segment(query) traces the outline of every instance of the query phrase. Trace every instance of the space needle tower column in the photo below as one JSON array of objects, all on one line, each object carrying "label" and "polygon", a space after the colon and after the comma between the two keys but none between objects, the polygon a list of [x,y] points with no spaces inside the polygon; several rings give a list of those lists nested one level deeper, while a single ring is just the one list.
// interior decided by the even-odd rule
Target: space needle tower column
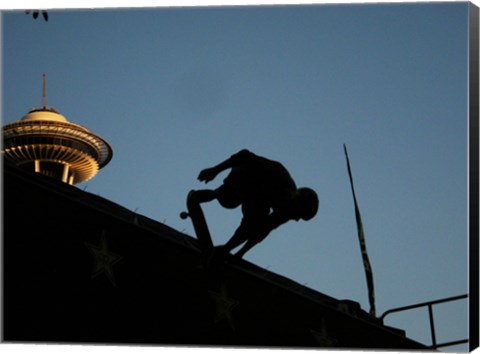
[{"label": "space needle tower column", "polygon": [[94,177],[101,168],[108,164],[112,157],[113,152],[110,146],[105,140],[79,125],[70,122],[53,108],[46,108],[46,82],[44,73],[43,80],[42,107],[31,111],[18,121],[3,126],[3,144],[2,155],[15,163],[19,167],[49,176],[71,185],[86,181]]}]

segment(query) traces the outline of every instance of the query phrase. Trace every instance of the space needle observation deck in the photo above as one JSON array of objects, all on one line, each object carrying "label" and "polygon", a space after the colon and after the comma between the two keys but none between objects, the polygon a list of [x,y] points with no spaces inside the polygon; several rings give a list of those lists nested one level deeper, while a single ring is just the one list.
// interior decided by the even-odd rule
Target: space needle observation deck
[{"label": "space needle observation deck", "polygon": [[[43,104],[42,108],[32,110],[18,121],[3,126],[3,146],[2,153],[4,157],[14,162],[17,166],[55,178],[71,185],[87,181],[94,177],[101,168],[108,164],[112,157],[112,150],[110,146],[105,140],[81,126],[70,122],[53,108],[48,108]],[[45,76],[44,79],[44,94],[42,103],[45,103]]]}]

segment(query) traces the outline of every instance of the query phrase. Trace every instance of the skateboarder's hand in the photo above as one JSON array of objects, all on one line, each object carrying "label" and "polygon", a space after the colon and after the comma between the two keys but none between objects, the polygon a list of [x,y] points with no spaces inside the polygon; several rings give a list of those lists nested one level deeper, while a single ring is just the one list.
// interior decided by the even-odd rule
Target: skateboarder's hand
[{"label": "skateboarder's hand", "polygon": [[207,183],[215,178],[218,173],[216,169],[214,168],[209,168],[202,170],[199,175],[198,178],[199,181],[203,181],[206,183]]}]

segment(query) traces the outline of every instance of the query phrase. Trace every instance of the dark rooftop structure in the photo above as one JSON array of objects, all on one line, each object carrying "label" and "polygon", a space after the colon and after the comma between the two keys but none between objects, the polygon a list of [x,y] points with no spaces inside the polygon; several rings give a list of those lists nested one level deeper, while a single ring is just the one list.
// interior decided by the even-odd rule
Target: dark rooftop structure
[{"label": "dark rooftop structure", "polygon": [[22,169],[4,160],[4,304],[3,335],[6,342],[142,343],[164,345],[185,345],[317,348],[369,348],[422,350],[429,348],[406,337],[403,330],[385,326],[380,319],[372,317],[353,301],[335,299],[242,260],[229,259],[226,263],[213,267],[206,267],[196,239],[181,233],[161,223],[130,211],[110,201],[49,177]]}]

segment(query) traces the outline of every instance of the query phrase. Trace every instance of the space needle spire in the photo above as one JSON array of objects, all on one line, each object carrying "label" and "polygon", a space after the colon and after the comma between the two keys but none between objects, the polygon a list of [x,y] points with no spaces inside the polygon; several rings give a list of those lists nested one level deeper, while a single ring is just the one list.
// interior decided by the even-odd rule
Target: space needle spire
[{"label": "space needle spire", "polygon": [[3,134],[4,142],[2,152],[3,156],[15,163],[19,167],[49,176],[71,185],[87,181],[95,176],[99,170],[109,163],[113,153],[111,147],[105,140],[81,126],[70,122],[53,108],[47,108],[46,91],[46,75],[43,73],[42,88],[42,108],[32,110],[18,121],[3,126]]},{"label": "space needle spire", "polygon": [[47,105],[46,94],[46,75],[47,74],[43,73],[42,80],[42,108],[45,109],[46,109]]}]

